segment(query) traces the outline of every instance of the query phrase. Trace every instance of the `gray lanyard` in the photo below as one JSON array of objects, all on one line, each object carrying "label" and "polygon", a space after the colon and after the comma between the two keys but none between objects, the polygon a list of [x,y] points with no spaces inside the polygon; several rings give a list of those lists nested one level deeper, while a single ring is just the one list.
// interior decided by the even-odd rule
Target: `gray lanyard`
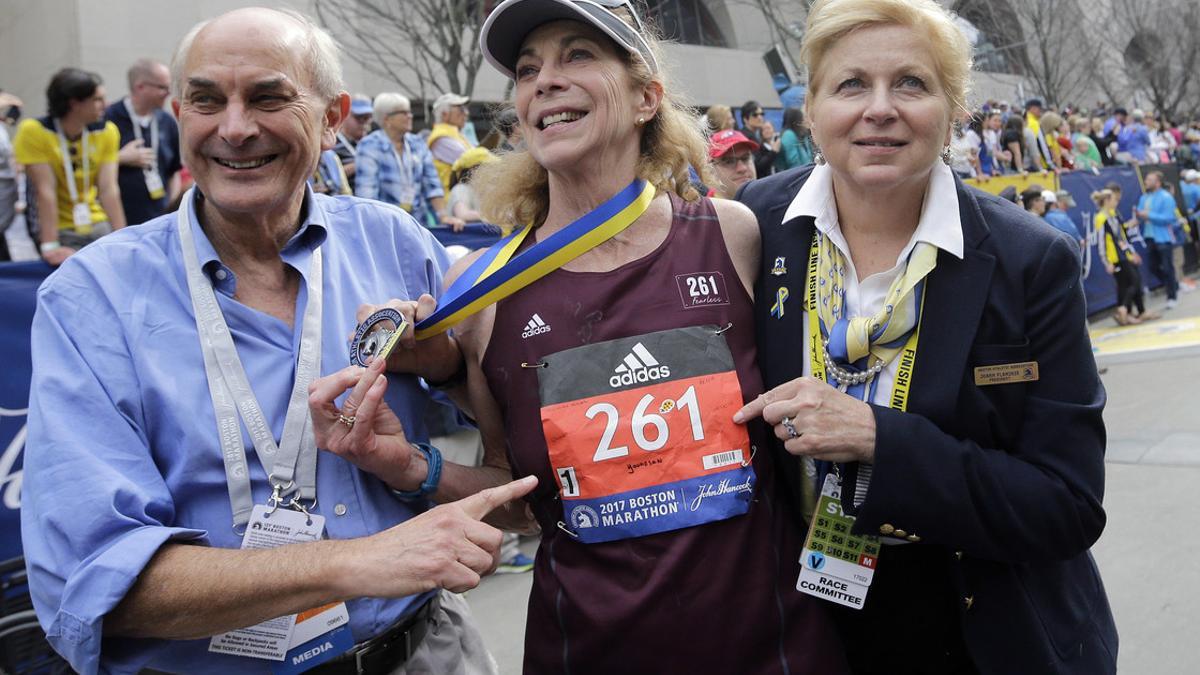
[{"label": "gray lanyard", "polygon": [[235,529],[246,524],[254,506],[238,416],[245,424],[272,488],[271,506],[283,504],[283,497],[296,493],[286,505],[306,510],[300,499],[316,502],[316,472],[317,450],[312,430],[307,399],[308,386],[320,369],[322,298],[322,261],[320,248],[313,251],[310,270],[306,280],[307,304],[303,317],[298,361],[281,440],[277,446],[251,388],[211,284],[201,271],[190,223],[190,214],[194,189],[190,189],[184,196],[177,215],[177,223],[187,278],[223,455]]},{"label": "gray lanyard", "polygon": [[[153,109],[150,114],[150,131],[151,139],[149,147],[154,152],[154,156],[151,167],[144,169],[145,171],[156,170],[157,164],[157,150],[159,142],[159,134],[157,117]],[[127,97],[122,100],[130,118],[132,130],[136,139],[144,142],[141,127],[136,114],[129,98]]]},{"label": "gray lanyard", "polygon": [[407,138],[401,140],[406,152],[400,153],[393,144],[393,153],[398,163],[398,167],[402,178],[405,182],[406,186],[413,190],[415,196],[416,189],[413,166],[409,161],[413,153],[407,146]]},{"label": "gray lanyard", "polygon": [[349,142],[342,132],[338,131],[337,137],[342,144],[349,150],[352,156],[356,157],[357,152],[355,146]]},{"label": "gray lanyard", "polygon": [[[80,203],[80,198],[75,179],[73,164],[71,160],[67,139],[62,131],[57,118],[54,118],[54,125],[60,143],[65,179],[72,204]],[[90,173],[88,143],[88,131],[85,127],[80,138],[83,188],[83,195],[84,201],[90,197]]]}]

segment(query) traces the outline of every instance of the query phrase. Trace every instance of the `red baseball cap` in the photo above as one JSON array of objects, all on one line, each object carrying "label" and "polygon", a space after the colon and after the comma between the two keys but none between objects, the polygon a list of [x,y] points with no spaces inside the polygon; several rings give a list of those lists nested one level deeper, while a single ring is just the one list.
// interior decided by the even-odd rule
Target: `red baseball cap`
[{"label": "red baseball cap", "polygon": [[760,146],[757,142],[747,137],[740,131],[729,129],[717,132],[711,136],[710,141],[709,153],[710,159],[715,159],[723,155],[731,149],[740,145],[748,145],[751,151],[757,151]]}]

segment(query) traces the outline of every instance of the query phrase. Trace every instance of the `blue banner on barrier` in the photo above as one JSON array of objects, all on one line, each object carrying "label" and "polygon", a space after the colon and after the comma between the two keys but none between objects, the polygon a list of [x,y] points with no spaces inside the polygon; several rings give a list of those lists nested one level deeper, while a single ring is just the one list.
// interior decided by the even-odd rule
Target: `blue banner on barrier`
[{"label": "blue banner on barrier", "polygon": [[[1096,172],[1078,171],[1062,174],[1060,181],[1061,189],[1071,193],[1076,205],[1067,212],[1071,219],[1087,238],[1087,247],[1083,254],[1083,279],[1087,308],[1089,315],[1116,305],[1116,288],[1114,279],[1106,271],[1104,266],[1102,241],[1094,226],[1094,217],[1097,210],[1090,195],[1111,183],[1121,186],[1122,196],[1118,209],[1123,220],[1127,221],[1133,218],[1134,209],[1143,191],[1134,167],[1106,167]],[[1148,288],[1157,288],[1161,283],[1145,263],[1145,247],[1139,235],[1131,235],[1131,241],[1143,258],[1141,270],[1143,282]]]},{"label": "blue banner on barrier", "polygon": [[0,494],[0,561],[15,557],[22,554],[19,518],[20,492],[22,481],[22,455],[24,447],[31,371],[30,329],[36,302],[36,290],[51,270],[45,263],[0,263],[0,316],[5,317],[0,332],[0,349],[4,365],[0,371]]},{"label": "blue banner on barrier", "polygon": [[488,247],[499,241],[502,236],[502,231],[498,226],[482,223],[471,223],[466,225],[462,231],[456,232],[449,228],[439,227],[431,230],[435,238],[444,246],[448,247],[457,245],[472,250]]}]

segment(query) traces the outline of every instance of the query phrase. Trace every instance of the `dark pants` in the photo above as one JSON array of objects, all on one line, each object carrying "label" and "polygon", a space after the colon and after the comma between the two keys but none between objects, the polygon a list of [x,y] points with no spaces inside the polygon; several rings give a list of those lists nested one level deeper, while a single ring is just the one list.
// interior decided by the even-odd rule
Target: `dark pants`
[{"label": "dark pants", "polygon": [[1146,240],[1148,260],[1151,269],[1165,284],[1166,293],[1168,300],[1176,300],[1178,286],[1173,263],[1173,245],[1161,243],[1151,239]]},{"label": "dark pants", "polygon": [[1122,262],[1114,272],[1114,278],[1117,286],[1118,306],[1123,306],[1132,314],[1136,305],[1138,315],[1145,312],[1141,282],[1141,278],[1136,266],[1130,261],[1126,260]]}]

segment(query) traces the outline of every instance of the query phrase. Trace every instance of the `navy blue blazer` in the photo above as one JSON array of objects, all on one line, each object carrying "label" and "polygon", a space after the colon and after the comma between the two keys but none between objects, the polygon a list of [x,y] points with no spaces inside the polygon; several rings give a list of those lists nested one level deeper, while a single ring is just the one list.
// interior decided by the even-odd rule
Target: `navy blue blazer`
[{"label": "navy blue blazer", "polygon": [[[964,643],[980,673],[1115,673],[1117,634],[1103,586],[1089,550],[1106,524],[1103,507],[1105,431],[1101,415],[1106,398],[1090,348],[1077,245],[1009,202],[957,182],[964,241],[964,259],[942,252],[927,282],[907,413],[872,405],[877,429],[874,471],[854,529],[855,533],[885,533],[892,528],[919,535],[921,546],[947,561],[949,592],[957,594]],[[781,221],[812,169],[805,166],[747,184],[738,197],[756,213],[762,234],[762,265],[755,290],[759,364],[767,388],[802,376],[805,269],[815,225],[810,216]],[[1037,361],[1041,378],[1034,382],[976,386],[974,367]],[[791,286],[783,318],[773,318],[769,308],[782,286]],[[847,465],[843,504],[853,514],[855,465]],[[799,462],[782,461],[792,494],[799,494]],[[789,274],[771,275],[776,256],[784,256]]]}]

